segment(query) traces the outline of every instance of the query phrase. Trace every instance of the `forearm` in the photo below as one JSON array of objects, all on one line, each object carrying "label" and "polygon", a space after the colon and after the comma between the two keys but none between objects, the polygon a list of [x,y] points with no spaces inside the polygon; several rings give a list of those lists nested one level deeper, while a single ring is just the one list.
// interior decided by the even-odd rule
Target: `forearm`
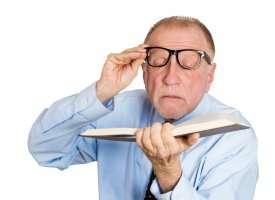
[{"label": "forearm", "polygon": [[112,89],[114,88],[109,85],[106,85],[105,83],[100,80],[99,79],[96,83],[96,95],[99,100],[103,103],[107,101],[117,94],[116,90]]},{"label": "forearm", "polygon": [[[248,134],[242,135],[243,139],[238,142],[232,143],[236,145],[234,147],[231,142],[228,150],[228,154],[224,154],[223,149],[216,149],[216,152],[222,152],[222,154],[215,153],[215,156],[210,156],[209,154],[202,159],[199,165],[204,167],[200,168],[188,175],[184,173],[184,167],[183,168],[183,172],[180,178],[172,190],[165,193],[162,190],[158,178],[154,179],[151,189],[151,191],[157,199],[178,200],[186,199],[191,200],[208,200],[212,199],[235,200],[252,200],[257,180],[258,175],[257,156],[256,152],[257,148],[257,144],[253,134],[248,132]],[[224,148],[230,138],[218,141],[223,142],[222,147]],[[181,166],[184,166],[183,162]]]},{"label": "forearm", "polygon": [[95,124],[93,122],[112,111],[107,108],[96,98],[95,91],[95,84],[89,87],[77,94],[69,97],[64,98],[56,102],[43,112],[40,115],[33,125],[30,132],[28,143],[29,150],[40,165],[47,166],[51,166],[61,168],[65,168],[77,154],[76,150],[81,148],[76,148],[76,147],[82,138],[79,135],[85,127],[96,128]]},{"label": "forearm", "polygon": [[182,169],[181,164],[179,159],[178,159],[173,163],[171,163],[164,166],[158,165],[153,166],[156,177],[162,193],[165,193],[170,191],[173,190],[173,189],[179,180],[183,172],[182,173]]}]

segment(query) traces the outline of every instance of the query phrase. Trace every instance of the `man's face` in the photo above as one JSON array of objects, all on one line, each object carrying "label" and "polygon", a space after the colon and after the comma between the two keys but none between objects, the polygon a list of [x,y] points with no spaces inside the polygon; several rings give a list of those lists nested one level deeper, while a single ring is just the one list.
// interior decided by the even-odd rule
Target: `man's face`
[{"label": "man's face", "polygon": [[[143,76],[146,89],[150,100],[158,112],[165,118],[170,118],[177,119],[192,111],[197,105],[199,103],[205,92],[207,92],[213,80],[215,68],[215,64],[210,65],[203,59],[202,59],[199,67],[194,70],[186,70],[179,66],[174,55],[172,55],[169,62],[166,66],[159,68],[151,67],[144,63],[142,67],[143,71]],[[188,49],[205,50],[212,58],[212,54],[205,37],[200,29],[194,26],[185,28],[175,27],[158,27],[152,34],[147,42],[151,46],[158,46],[173,49]]]}]

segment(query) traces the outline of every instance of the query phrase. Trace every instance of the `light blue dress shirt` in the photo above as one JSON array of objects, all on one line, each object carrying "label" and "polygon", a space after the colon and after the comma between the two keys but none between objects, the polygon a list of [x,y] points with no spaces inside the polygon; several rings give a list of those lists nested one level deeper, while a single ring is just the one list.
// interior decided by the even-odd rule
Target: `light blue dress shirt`
[{"label": "light blue dress shirt", "polygon": [[[63,170],[74,164],[83,164],[97,160],[98,170],[99,196],[101,200],[143,200],[152,168],[151,164],[140,148],[133,142],[121,142],[82,137],[78,135],[87,129],[96,128],[125,127],[145,127],[150,126],[155,122],[163,122],[164,120],[150,103],[144,90],[127,91],[116,96],[103,105],[96,96],[95,83],[79,93],[62,99],[54,103],[42,112],[33,125],[30,132],[28,143],[29,150],[37,162],[42,166],[53,167]],[[252,128],[249,129],[202,138],[193,146],[181,154],[183,173],[180,179],[172,191],[162,194],[155,178],[150,189],[157,199],[188,200],[252,200],[258,176],[257,151],[257,139]],[[174,124],[183,123],[187,120],[203,114],[212,112],[229,113],[238,118],[244,123],[251,126],[239,111],[220,102],[208,94],[205,94],[199,105],[190,113],[177,120]]]}]

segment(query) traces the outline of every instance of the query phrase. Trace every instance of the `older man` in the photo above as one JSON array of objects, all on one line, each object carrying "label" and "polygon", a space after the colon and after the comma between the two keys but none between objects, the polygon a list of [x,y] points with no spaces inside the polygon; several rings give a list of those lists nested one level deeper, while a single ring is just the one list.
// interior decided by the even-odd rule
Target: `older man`
[{"label": "older man", "polygon": [[[78,94],[61,99],[42,112],[32,127],[29,139],[29,150],[40,165],[64,169],[74,164],[81,164],[94,161],[98,161],[99,195],[101,200],[171,199],[176,200],[249,200],[253,198],[258,175],[257,154],[257,141],[253,129],[201,138],[196,133],[186,137],[176,138],[171,135],[171,128],[175,125],[197,116],[212,112],[229,113],[248,124],[244,117],[235,109],[223,104],[207,93],[213,81],[216,64],[213,61],[215,50],[213,39],[208,29],[197,19],[186,17],[169,17],[161,20],[154,25],[147,35],[144,44],[108,56],[102,70],[100,79]],[[136,143],[111,141],[80,137],[80,133],[91,128],[107,128],[109,127],[134,127],[139,128],[136,134]],[[119,94],[120,91],[128,86],[136,76],[141,64],[146,91],[142,90],[129,91]]]}]

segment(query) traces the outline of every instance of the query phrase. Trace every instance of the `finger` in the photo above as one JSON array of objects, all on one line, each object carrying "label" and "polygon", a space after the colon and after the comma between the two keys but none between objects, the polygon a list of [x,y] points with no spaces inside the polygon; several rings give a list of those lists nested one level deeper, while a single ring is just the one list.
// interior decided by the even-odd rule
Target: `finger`
[{"label": "finger", "polygon": [[156,150],[157,152],[162,153],[164,149],[164,147],[161,135],[162,124],[161,124],[157,122],[156,124],[155,122],[151,128],[151,132],[150,137],[151,135],[151,141],[153,146]]},{"label": "finger", "polygon": [[187,135],[185,136],[177,137],[176,139],[181,147],[181,149],[182,151],[190,147],[198,141],[199,135],[198,133],[194,133],[194,134]]},{"label": "finger", "polygon": [[150,130],[152,129],[149,127],[147,128],[145,128],[142,139],[142,143],[145,150],[147,152],[152,155],[154,152],[154,148],[151,142],[150,134],[151,132]]},{"label": "finger", "polygon": [[120,61],[121,61],[125,64],[128,64],[132,62],[137,59],[145,58],[146,54],[147,53],[135,52],[128,52],[126,53],[118,54],[114,57],[117,59]]},{"label": "finger", "polygon": [[110,61],[115,64],[119,65],[123,65],[126,63],[120,60],[114,55],[115,56],[111,56],[109,59],[109,61]]},{"label": "finger", "polygon": [[136,47],[138,48],[128,49],[121,52],[122,53],[136,52],[146,52],[146,51],[145,47]]},{"label": "finger", "polygon": [[135,131],[136,138],[136,142],[140,148],[144,148],[143,147],[142,141],[143,129],[139,128],[141,129],[137,129],[136,133]]},{"label": "finger", "polygon": [[124,52],[130,52],[139,51],[143,52],[147,50],[144,48],[150,46],[146,44],[141,44],[137,46],[132,48],[129,48],[123,51]]},{"label": "finger", "polygon": [[187,141],[188,145],[192,145],[196,143],[198,140],[200,136],[200,134],[198,133],[194,133],[187,136]]},{"label": "finger", "polygon": [[187,137],[183,136],[179,136],[181,137],[176,137],[176,140],[180,148],[180,151],[183,151],[190,147],[190,146],[187,141]]},{"label": "finger", "polygon": [[165,147],[169,149],[174,146],[175,146],[175,141],[176,143],[175,137],[173,136],[171,132],[174,127],[171,123],[164,123],[162,127],[162,129],[161,134],[163,143]]},{"label": "finger", "polygon": [[[120,59],[119,58],[119,54],[111,54],[107,57],[109,58],[108,61],[110,61],[115,64],[120,65],[130,64],[131,60],[132,59],[122,61],[124,60]],[[132,66],[135,68],[139,68],[137,67],[143,63],[146,56],[146,54],[142,54],[140,59],[132,60]]]},{"label": "finger", "polygon": [[136,72],[137,72],[139,68],[142,64],[143,62],[144,64],[144,61],[145,57],[143,58],[137,59],[134,61],[133,61],[131,65],[132,67],[135,71]]},{"label": "finger", "polygon": [[173,141],[174,138],[171,132],[173,128],[173,125],[171,123],[167,123],[167,122],[163,124],[162,127],[162,132],[161,130],[162,135],[161,135],[163,138],[163,142],[166,143],[166,139]]}]

